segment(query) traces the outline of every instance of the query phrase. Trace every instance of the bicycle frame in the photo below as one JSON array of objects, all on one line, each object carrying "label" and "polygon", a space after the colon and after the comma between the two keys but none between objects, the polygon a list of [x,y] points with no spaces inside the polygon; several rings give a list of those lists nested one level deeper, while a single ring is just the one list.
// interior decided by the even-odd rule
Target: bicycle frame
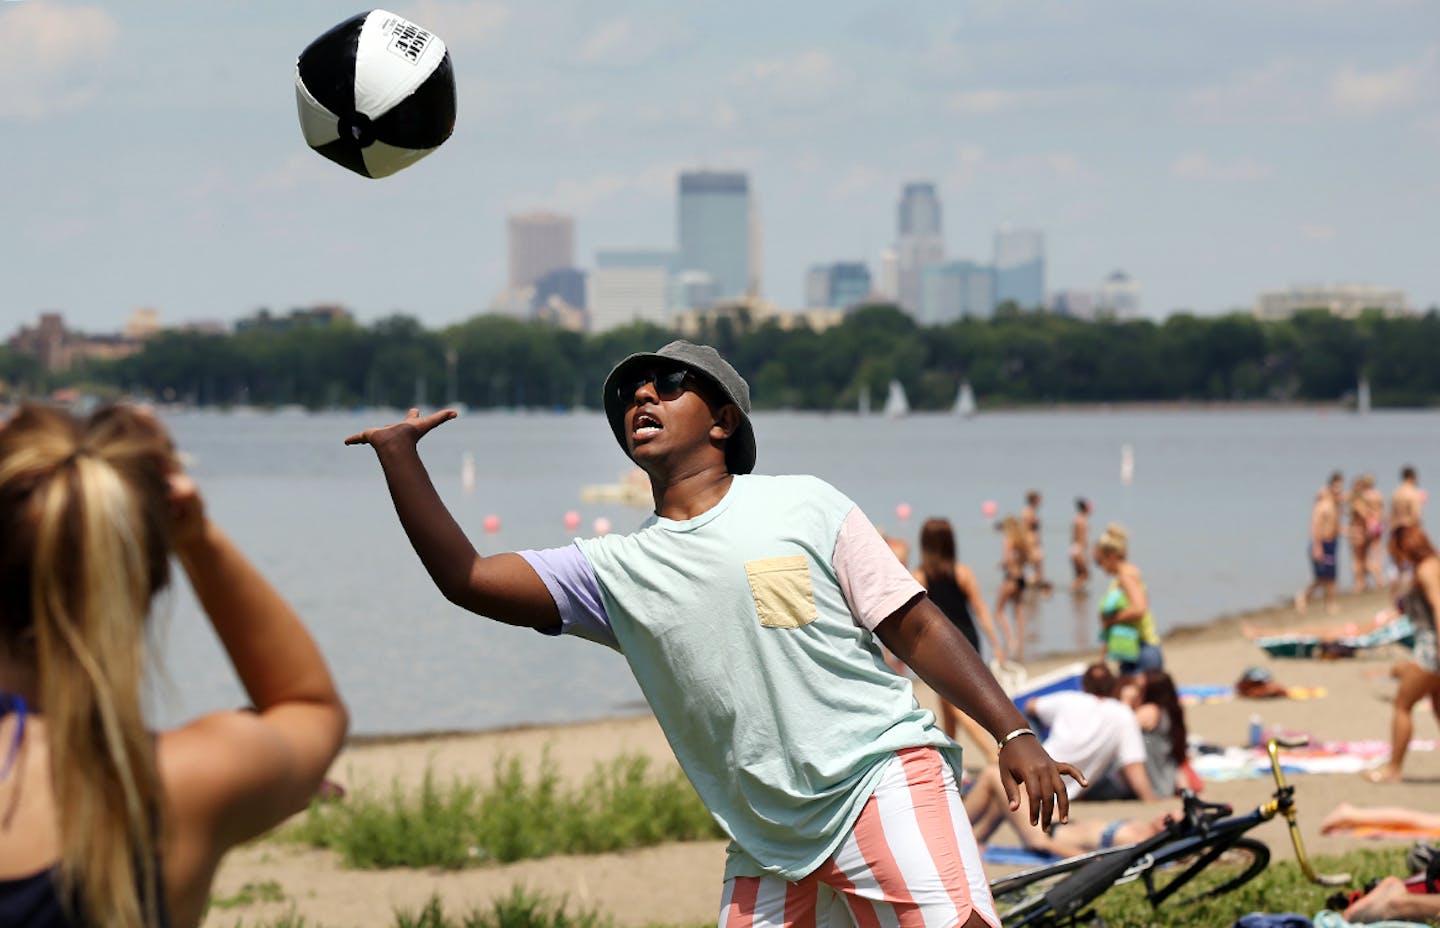
[{"label": "bicycle frame", "polygon": [[[1226,892],[1256,876],[1269,862],[1269,849],[1263,844],[1245,836],[1249,831],[1281,814],[1286,818],[1298,865],[1309,881],[1326,886],[1349,884],[1350,874],[1323,875],[1316,872],[1307,855],[1297,826],[1294,787],[1287,783],[1279,760],[1278,749],[1304,747],[1309,739],[1271,739],[1266,747],[1276,788],[1272,798],[1250,812],[1233,816],[1228,806],[1204,803],[1187,793],[1183,819],[1168,822],[1164,830],[1136,844],[1072,858],[995,881],[991,888],[999,900],[1008,892],[1023,892],[1025,886],[1063,874],[1063,878],[1042,894],[1005,915],[1006,926],[1076,922],[1086,914],[1082,910],[1118,882],[1142,879],[1151,908],[1162,905],[1226,852],[1243,846],[1252,861],[1239,875],[1208,891],[1207,896]],[[1190,859],[1178,873],[1165,870],[1166,865]],[[1162,882],[1156,878],[1168,872],[1174,874]]]}]

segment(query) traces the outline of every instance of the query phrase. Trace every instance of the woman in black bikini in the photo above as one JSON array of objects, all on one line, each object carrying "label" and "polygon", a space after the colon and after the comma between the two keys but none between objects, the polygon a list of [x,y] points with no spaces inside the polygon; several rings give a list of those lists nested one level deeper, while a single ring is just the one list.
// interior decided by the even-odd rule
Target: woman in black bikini
[{"label": "woman in black bikini", "polygon": [[[942,518],[930,518],[922,526],[919,539],[920,551],[920,566],[912,572],[916,580],[925,587],[928,595],[978,652],[980,647],[976,621],[985,633],[993,658],[1000,659],[1005,654],[990,614],[981,594],[973,571],[958,560],[954,533],[950,522]],[[941,700],[941,718],[943,730],[953,739],[962,725],[980,747],[988,749],[994,740],[984,735],[984,730],[948,702]]]}]

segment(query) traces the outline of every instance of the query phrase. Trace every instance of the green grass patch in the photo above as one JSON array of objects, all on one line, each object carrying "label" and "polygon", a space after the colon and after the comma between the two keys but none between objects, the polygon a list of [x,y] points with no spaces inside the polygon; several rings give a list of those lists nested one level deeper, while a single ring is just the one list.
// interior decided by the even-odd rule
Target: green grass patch
[{"label": "green grass patch", "polygon": [[1094,907],[1109,928],[1185,928],[1196,925],[1228,926],[1242,915],[1255,911],[1271,913],[1295,912],[1311,918],[1325,906],[1327,898],[1338,891],[1361,888],[1367,881],[1388,875],[1405,875],[1405,847],[1380,849],[1361,849],[1342,855],[1317,858],[1312,862],[1320,873],[1349,872],[1352,878],[1351,886],[1334,888],[1318,886],[1308,881],[1293,861],[1273,862],[1252,881],[1230,892],[1212,899],[1192,901],[1180,906],[1170,902],[1155,911],[1145,899],[1142,886],[1135,882],[1116,887],[1099,899]]},{"label": "green grass patch", "polygon": [[218,909],[227,909],[250,905],[260,902],[278,902],[286,899],[280,883],[272,880],[260,882],[247,882],[233,895],[228,896],[210,897],[209,906]]},{"label": "green grass patch", "polygon": [[546,753],[534,777],[527,777],[519,758],[499,758],[489,784],[455,780],[442,785],[428,769],[417,792],[405,792],[394,782],[387,792],[354,791],[341,802],[314,803],[302,821],[284,832],[292,840],[338,852],[346,866],[357,868],[428,867],[455,869],[486,862],[509,862],[566,853],[597,853],[678,841],[718,838],[723,835],[684,776],[678,771],[666,777],[652,775],[648,758],[632,754],[596,766],[582,788],[563,789],[553,759]]}]

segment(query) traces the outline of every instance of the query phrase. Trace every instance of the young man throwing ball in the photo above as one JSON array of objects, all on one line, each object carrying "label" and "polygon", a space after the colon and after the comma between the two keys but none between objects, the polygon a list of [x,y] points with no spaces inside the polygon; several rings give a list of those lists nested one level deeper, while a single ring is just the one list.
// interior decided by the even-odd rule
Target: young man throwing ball
[{"label": "young man throwing ball", "polygon": [[885,666],[882,643],[952,703],[980,722],[1001,744],[999,761],[1011,807],[1019,809],[1023,784],[1033,825],[1069,818],[1064,776],[1080,777],[1072,766],[1053,762],[963,636],[927,598],[856,505],[817,478],[752,476],[756,450],[746,382],[714,349],[679,341],[623,360],[606,379],[603,404],[618,443],[650,479],[656,514],[632,534],[580,540],[563,548],[480,557],[440,501],[417,454],[417,440],[456,414],[448,410],[353,435],[346,444],[371,444],[380,459],[400,521],[434,581],[448,599],[478,614],[552,634],[577,634],[623,653],[679,761],[712,814],[730,837],[719,925],[1000,925],[956,786],[960,751],[916,703],[909,682]]}]

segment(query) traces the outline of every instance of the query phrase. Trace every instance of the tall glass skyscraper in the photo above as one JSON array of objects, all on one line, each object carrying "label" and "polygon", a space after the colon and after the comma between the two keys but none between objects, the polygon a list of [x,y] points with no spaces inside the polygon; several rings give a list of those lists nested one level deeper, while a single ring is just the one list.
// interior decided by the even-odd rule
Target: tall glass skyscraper
[{"label": "tall glass skyscraper", "polygon": [[1043,233],[1037,230],[1001,228],[996,234],[994,243],[995,295],[997,304],[1012,301],[1025,310],[1045,306],[1045,266]]},{"label": "tall glass skyscraper", "polygon": [[929,182],[911,182],[904,185],[897,212],[897,299],[901,306],[913,315],[920,310],[923,269],[927,266],[940,263],[944,257],[941,205],[934,184]]},{"label": "tall glass skyscraper", "polygon": [[704,271],[713,281],[715,295],[720,299],[737,298],[758,290],[758,263],[754,259],[756,239],[753,224],[753,207],[747,175],[739,172],[694,171],[682,173],[679,178],[678,217],[679,271]]}]

